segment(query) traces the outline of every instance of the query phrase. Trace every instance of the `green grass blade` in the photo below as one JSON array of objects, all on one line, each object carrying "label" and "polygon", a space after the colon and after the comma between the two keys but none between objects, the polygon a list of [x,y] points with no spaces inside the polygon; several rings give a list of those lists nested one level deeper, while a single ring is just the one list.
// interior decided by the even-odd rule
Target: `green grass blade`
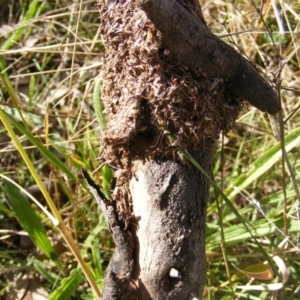
[{"label": "green grass blade", "polygon": [[92,255],[94,268],[94,275],[98,284],[102,282],[104,275],[104,273],[102,269],[102,263],[101,252],[99,246],[100,242],[99,241],[99,233],[104,230],[105,231],[109,231],[108,226],[103,217],[102,217],[96,227],[94,228],[85,241],[81,251],[83,257],[87,256],[90,249],[92,251]]},{"label": "green grass blade", "polygon": [[49,300],[61,300],[70,299],[72,295],[76,291],[81,280],[81,277],[82,273],[80,268],[79,268],[72,270],[72,271],[69,276],[61,281],[61,285],[50,295]]},{"label": "green grass blade", "polygon": [[[215,189],[224,200],[229,208],[234,214],[237,218],[242,224],[245,228],[247,232],[249,232],[255,243],[264,257],[267,262],[268,260],[268,262],[272,268],[273,272],[278,276],[278,271],[274,263],[274,262],[269,255],[260,244],[257,240],[249,227],[247,223],[234,206],[229,199],[225,194],[219,187],[217,183],[213,180],[196,160],[185,150],[180,147],[178,147],[178,149],[185,157],[187,159],[208,179]],[[172,138],[169,134],[167,135],[168,139],[172,141]]]},{"label": "green grass blade", "polygon": [[11,48],[14,44],[18,42],[24,30],[25,26],[27,26],[29,21],[33,18],[38,15],[38,12],[42,9],[40,8],[45,6],[45,5],[44,1],[39,0],[35,0],[30,3],[30,4],[29,8],[23,18],[22,22],[10,37],[6,39],[2,46],[1,47],[2,50],[7,50]]},{"label": "green grass blade", "polygon": [[108,166],[105,166],[101,168],[102,180],[101,187],[102,185],[102,190],[104,194],[107,199],[111,199],[110,190],[110,183],[113,177],[113,173],[112,169]]},{"label": "green grass blade", "polygon": [[42,224],[41,221],[27,199],[23,196],[16,186],[7,180],[3,178],[4,188],[10,202],[15,213],[17,218],[24,229],[29,235],[33,242],[52,260],[60,267],[60,264],[57,258],[56,253],[49,240],[45,229]]},{"label": "green grass blade", "polygon": [[81,250],[82,256],[86,256],[88,251],[92,246],[94,242],[94,239],[98,236],[100,232],[104,230],[109,231],[107,223],[105,222],[103,218],[102,217],[102,222],[99,222],[95,228],[91,231],[85,241]]},{"label": "green grass blade", "polygon": [[17,110],[19,117],[25,125],[27,125],[24,118],[23,114],[20,108],[20,103],[18,98],[12,85],[10,80],[5,71],[3,71],[2,67],[4,66],[1,57],[0,58],[0,70],[1,68],[0,78],[2,81],[6,90],[10,96],[12,101],[14,105],[15,110]]},{"label": "green grass blade", "polygon": [[[226,246],[228,247],[232,245],[235,245],[239,243],[251,243],[252,235],[247,231],[245,227],[240,224],[236,224],[226,228],[224,228],[224,235],[226,238]],[[255,236],[266,236],[272,234],[276,231],[275,227],[270,224],[265,223],[263,219],[261,222],[257,222],[252,226],[251,231]],[[218,250],[220,247],[221,240],[219,228],[213,233],[206,236],[207,249],[211,250]]]},{"label": "green grass blade", "polygon": [[93,244],[91,250],[92,252],[92,256],[93,260],[95,277],[97,281],[102,280],[104,276],[104,273],[102,269],[102,263],[101,252],[99,246],[99,238],[98,236],[94,239]]},{"label": "green grass blade", "polygon": [[[282,144],[278,143],[276,145],[267,151],[259,158],[253,163],[253,167],[246,173],[241,175],[232,182],[232,185],[238,189],[235,189],[229,186],[224,192],[229,199],[231,199],[241,190],[248,186],[271,168],[276,162],[280,160],[282,156],[281,145]],[[300,127],[286,137],[285,138],[285,145],[286,153],[290,151],[295,147],[300,144]]]},{"label": "green grass blade", "polygon": [[0,110],[0,119],[5,127],[11,138],[16,148],[19,152],[27,166],[31,174],[35,180],[40,189],[48,204],[54,216],[55,217],[51,220],[56,226],[60,223],[63,223],[62,218],[52,199],[49,194],[36,170],[33,165],[26,152],[22,146],[19,140],[11,126],[10,122],[8,120],[7,116],[1,108]]},{"label": "green grass blade", "polygon": [[30,263],[30,265],[34,265],[33,266],[39,275],[53,285],[58,281],[62,280],[61,279],[60,275],[62,275],[54,269],[49,270],[47,267],[49,266],[42,261],[37,260],[39,259],[34,259],[28,258],[28,260]]},{"label": "green grass blade", "polygon": [[46,159],[52,163],[63,172],[70,178],[74,180],[78,180],[77,179],[72,171],[56,156],[41,144],[26,128],[19,123],[15,121],[12,117],[3,111],[3,112],[9,121],[19,130],[30,140],[32,144],[34,144],[43,156]]},{"label": "green grass blade", "polygon": [[98,80],[96,80],[93,92],[93,103],[95,111],[96,116],[98,120],[101,130],[102,131],[105,129],[106,125],[105,117],[103,111],[104,109],[102,101],[100,94],[101,82],[99,78]]},{"label": "green grass blade", "polygon": [[[93,92],[93,101],[95,112],[102,132],[106,128],[106,124],[105,116],[103,112],[104,109],[100,93],[101,83],[100,79],[96,80]],[[113,172],[110,167],[106,166],[105,166],[101,169],[102,179],[102,190],[107,199],[111,199],[110,190],[110,184],[111,180],[113,177]]]}]

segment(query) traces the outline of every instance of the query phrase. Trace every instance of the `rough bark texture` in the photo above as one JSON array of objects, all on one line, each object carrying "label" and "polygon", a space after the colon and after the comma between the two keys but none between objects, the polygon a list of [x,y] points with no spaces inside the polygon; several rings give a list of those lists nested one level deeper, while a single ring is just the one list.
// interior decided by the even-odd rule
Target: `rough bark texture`
[{"label": "rough bark texture", "polygon": [[182,158],[179,149],[184,149],[190,152],[209,175],[215,142],[221,131],[227,131],[232,128],[241,108],[240,100],[246,99],[260,109],[273,114],[279,110],[278,100],[274,92],[249,62],[242,58],[229,46],[220,41],[206,28],[198,0],[108,0],[99,2],[99,7],[102,24],[102,33],[106,46],[106,52],[104,60],[102,97],[108,122],[101,142],[103,149],[100,158],[115,170],[115,183],[111,190],[113,201],[108,202],[97,186],[84,174],[87,182],[108,222],[116,247],[105,277],[103,299],[183,299],[202,299],[205,282],[205,220],[209,183],[205,176],[191,164]]},{"label": "rough bark texture", "polygon": [[[209,182],[196,168],[167,160],[168,161],[150,161],[146,162],[138,161],[135,164],[136,171],[130,183],[130,187],[133,203],[133,212],[138,221],[136,229],[135,265],[133,279],[137,280],[142,299],[172,299],[176,300],[191,299],[200,299],[205,285],[206,272],[205,265],[205,229],[206,205],[208,194]],[[195,152],[194,156],[207,172],[211,171],[212,149],[207,148]]]},{"label": "rough bark texture", "polygon": [[[167,299],[178,300],[201,299],[205,287],[206,269],[205,246],[205,226],[206,210],[209,187],[209,180],[191,164],[183,164],[164,159],[165,160],[136,160],[133,167],[134,173],[129,185],[133,203],[134,220],[128,227],[119,220],[115,204],[107,200],[99,188],[89,176],[87,172],[83,170],[83,175],[90,190],[97,202],[107,222],[115,244],[115,249],[105,276],[105,284],[101,299],[106,300],[136,300]],[[191,154],[207,173],[211,171],[212,159],[214,151],[214,145],[208,140],[203,147]]]},{"label": "rough bark texture", "polygon": [[130,284],[132,277],[132,273],[134,264],[133,260],[134,242],[132,234],[128,231],[124,230],[122,225],[117,216],[116,208],[113,202],[108,201],[100,189],[90,177],[87,172],[83,169],[82,174],[90,190],[103,214],[108,225],[115,244],[115,249],[107,270],[105,280],[105,288],[102,294],[102,300],[107,300],[120,299],[122,295],[124,299],[129,299],[128,295],[129,293],[134,295],[130,289]]}]

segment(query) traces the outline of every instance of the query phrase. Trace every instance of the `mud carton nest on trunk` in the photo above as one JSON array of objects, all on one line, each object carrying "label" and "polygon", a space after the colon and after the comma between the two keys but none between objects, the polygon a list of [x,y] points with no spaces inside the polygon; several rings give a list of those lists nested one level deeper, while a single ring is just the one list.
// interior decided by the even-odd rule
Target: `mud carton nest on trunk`
[{"label": "mud carton nest on trunk", "polygon": [[[108,0],[99,2],[103,38],[106,46],[102,77],[103,81],[101,96],[105,109],[105,114],[108,122],[101,141],[101,159],[115,170],[115,186],[111,189],[113,201],[109,202],[86,174],[84,176],[106,219],[116,245],[115,251],[106,273],[103,299],[182,299],[201,298],[205,284],[205,221],[209,184],[209,178],[191,165],[186,165],[178,151],[179,147],[188,151],[202,167],[206,174],[211,172],[212,156],[221,131],[226,132],[233,127],[244,98],[266,112],[277,113],[279,106],[274,91],[248,62],[227,45],[215,37],[205,26],[198,0]],[[265,93],[271,97],[260,98]],[[223,59],[223,52],[227,59]]]},{"label": "mud carton nest on trunk", "polygon": [[103,139],[104,156],[106,160],[115,164],[117,160],[126,160],[131,157],[148,155],[174,157],[176,150],[162,135],[164,130],[169,132],[174,139],[175,144],[189,150],[199,149],[205,139],[218,140],[221,129],[226,132],[232,128],[240,110],[241,106],[239,101],[224,91],[224,81],[220,78],[208,78],[200,72],[189,68],[173,58],[168,50],[162,46],[160,33],[154,26],[139,6],[139,1],[118,1],[118,5],[113,5],[108,9],[102,1],[100,4],[102,28],[102,32],[106,48],[104,64],[102,97],[108,122]]}]

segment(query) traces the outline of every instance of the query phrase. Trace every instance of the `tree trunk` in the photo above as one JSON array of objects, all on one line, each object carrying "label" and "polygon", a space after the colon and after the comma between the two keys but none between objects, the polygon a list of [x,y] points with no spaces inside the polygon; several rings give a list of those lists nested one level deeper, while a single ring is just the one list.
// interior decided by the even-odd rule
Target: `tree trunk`
[{"label": "tree trunk", "polygon": [[[115,245],[115,250],[106,273],[102,299],[202,299],[205,283],[205,222],[209,185],[207,178],[181,155],[179,149],[184,149],[192,154],[205,171],[210,174],[215,145],[221,131],[228,131],[233,126],[241,107],[240,101],[250,93],[252,103],[261,109],[274,114],[279,109],[278,100],[273,90],[247,61],[210,33],[205,25],[198,0],[109,0],[98,2],[102,24],[102,33],[107,47],[104,60],[102,97],[108,122],[101,142],[102,148],[101,159],[114,170],[115,177],[111,189],[112,201],[108,201],[85,171],[83,174],[109,225]],[[231,71],[225,72],[228,66],[232,67]],[[236,88],[235,81],[241,86]],[[243,76],[249,79],[247,84]]]},{"label": "tree trunk", "polygon": [[[195,167],[170,161],[157,161],[153,160],[148,162],[138,161],[134,162],[136,171],[130,182],[130,188],[133,204],[133,213],[138,221],[135,227],[136,233],[135,263],[133,279],[137,281],[141,295],[141,299],[200,299],[204,289],[206,276],[205,261],[205,230],[206,204],[208,196],[209,182]],[[207,172],[211,172],[212,149],[202,148],[194,153],[194,156]]]}]

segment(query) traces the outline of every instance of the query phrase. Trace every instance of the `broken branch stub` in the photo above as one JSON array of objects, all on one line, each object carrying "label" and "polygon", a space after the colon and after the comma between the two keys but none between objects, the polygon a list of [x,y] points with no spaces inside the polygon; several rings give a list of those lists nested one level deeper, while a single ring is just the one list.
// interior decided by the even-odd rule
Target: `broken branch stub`
[{"label": "broken branch stub", "polygon": [[191,12],[174,0],[144,0],[140,2],[142,8],[158,30],[162,31],[162,43],[176,58],[191,69],[199,69],[209,78],[222,78],[225,82],[225,89],[236,97],[246,100],[254,106],[261,110],[273,115],[277,113],[280,107],[278,97],[273,89],[264,78],[262,78],[252,64],[235,51],[234,49],[212,34],[205,24],[195,17]]}]

